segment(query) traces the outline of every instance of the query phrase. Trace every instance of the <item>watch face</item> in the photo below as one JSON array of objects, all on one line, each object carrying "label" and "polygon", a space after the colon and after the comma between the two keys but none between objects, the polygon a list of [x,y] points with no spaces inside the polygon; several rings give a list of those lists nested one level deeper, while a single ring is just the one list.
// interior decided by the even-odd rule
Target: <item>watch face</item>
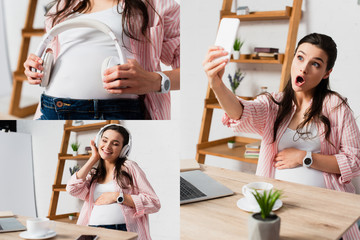
[{"label": "watch face", "polygon": [[166,80],[164,84],[164,88],[167,92],[169,90],[170,86],[170,80]]},{"label": "watch face", "polygon": [[310,165],[312,161],[310,158],[308,158],[304,159],[305,166],[306,165]]}]

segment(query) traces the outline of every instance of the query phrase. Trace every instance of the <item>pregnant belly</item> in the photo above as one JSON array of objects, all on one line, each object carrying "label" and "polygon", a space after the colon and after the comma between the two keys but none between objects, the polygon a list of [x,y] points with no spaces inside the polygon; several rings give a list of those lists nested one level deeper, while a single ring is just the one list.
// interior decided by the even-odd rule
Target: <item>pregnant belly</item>
[{"label": "pregnant belly", "polygon": [[283,180],[285,181],[297,183],[306,185],[319,187],[326,188],[325,181],[323,176],[323,172],[310,168],[308,168],[303,166],[299,166],[294,168],[288,169],[281,169],[283,170],[276,169],[275,174],[275,179]]}]

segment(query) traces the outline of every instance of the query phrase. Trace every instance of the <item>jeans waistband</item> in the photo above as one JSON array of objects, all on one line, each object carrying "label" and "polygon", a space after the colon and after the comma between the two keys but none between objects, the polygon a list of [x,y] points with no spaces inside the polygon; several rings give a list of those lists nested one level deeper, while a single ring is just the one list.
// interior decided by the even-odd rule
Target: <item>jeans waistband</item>
[{"label": "jeans waistband", "polygon": [[[76,99],[52,97],[44,94],[42,94],[41,99],[41,106],[43,115],[47,115],[45,119],[62,119],[64,114],[68,115],[74,119],[96,119],[104,117],[102,116],[107,116],[112,119],[144,119],[145,106],[143,100],[144,98],[140,97],[137,99],[90,99]],[[85,114],[92,114],[89,116]],[[83,114],[85,117],[81,118]]]}]

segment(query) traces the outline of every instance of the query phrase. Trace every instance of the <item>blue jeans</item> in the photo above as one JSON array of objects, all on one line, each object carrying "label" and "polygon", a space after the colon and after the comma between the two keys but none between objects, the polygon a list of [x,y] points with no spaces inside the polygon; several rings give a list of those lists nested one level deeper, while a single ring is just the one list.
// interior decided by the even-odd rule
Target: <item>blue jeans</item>
[{"label": "blue jeans", "polygon": [[42,115],[39,120],[103,120],[101,119],[109,120],[136,120],[145,118],[145,107],[142,98],[134,99],[112,99],[108,100],[94,99],[90,99],[82,100],[66,98],[59,98],[48,96],[42,93],[41,100],[41,109]]},{"label": "blue jeans", "polygon": [[114,224],[112,225],[90,225],[88,226],[94,227],[98,227],[110,229],[123,231],[127,231],[126,224]]}]

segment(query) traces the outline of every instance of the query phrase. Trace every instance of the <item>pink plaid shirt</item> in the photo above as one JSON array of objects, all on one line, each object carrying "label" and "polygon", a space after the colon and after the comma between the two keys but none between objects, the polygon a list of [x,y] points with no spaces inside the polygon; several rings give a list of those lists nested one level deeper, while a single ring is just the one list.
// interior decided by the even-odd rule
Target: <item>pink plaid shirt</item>
[{"label": "pink plaid shirt", "polygon": [[[135,162],[126,159],[125,165],[128,169],[128,173],[132,176],[134,187],[127,189],[121,189],[120,187],[114,179],[113,181],[116,191],[131,195],[135,205],[134,209],[123,204],[119,204],[125,218],[126,226],[128,231],[138,233],[138,240],[147,240],[151,239],[149,228],[149,223],[148,214],[158,212],[160,208],[160,202],[156,194],[147,179],[145,174]],[[90,185],[91,178],[89,174],[84,182],[82,179],[77,179],[76,174],[74,174],[68,182],[65,190],[71,195],[85,201],[82,207],[77,224],[82,225],[88,225],[92,210],[94,206],[94,199],[95,181]]]},{"label": "pink plaid shirt", "polygon": [[[150,0],[157,13],[155,13],[150,7],[148,8],[149,22],[148,31],[150,35],[151,44],[141,35],[137,36],[144,41],[142,42],[130,39],[131,49],[134,54],[135,52],[135,58],[144,69],[151,72],[161,71],[160,62],[173,67],[171,68],[180,68],[180,7],[178,3],[173,0]],[[153,92],[146,94],[145,105],[150,115],[151,119],[156,120],[170,120],[171,116],[171,104],[170,93],[161,93]],[[57,37],[55,37],[51,46],[56,57],[58,55],[60,48]],[[47,32],[51,27],[51,19],[47,18],[45,23]],[[139,26],[140,21],[130,23],[134,26]],[[54,12],[55,6],[49,11]],[[74,1],[79,2],[79,0]]]},{"label": "pink plaid shirt", "polygon": [[[326,188],[344,192],[355,193],[355,189],[351,181],[352,178],[360,175],[360,133],[354,117],[350,109],[345,105],[335,108],[342,102],[337,96],[333,95],[325,98],[322,113],[329,119],[331,127],[330,141],[335,145],[333,147],[325,138],[325,134],[320,134],[321,150],[320,154],[330,155],[334,155],[337,160],[341,174],[336,174],[323,172]],[[281,123],[278,130],[276,141],[273,144],[273,129],[279,107],[264,95],[261,95],[253,101],[247,101],[239,99],[244,108],[241,118],[237,120],[230,119],[226,113],[223,117],[223,124],[238,132],[256,133],[262,136],[262,139],[256,174],[262,176],[274,178],[275,170],[273,163],[274,158],[278,151],[278,143],[289,124],[296,110],[294,102],[290,118]],[[360,239],[360,232],[355,224],[343,237],[345,239]],[[325,127],[321,124],[316,124],[320,133],[324,133]],[[276,100],[281,99],[282,93],[272,94]]]}]

